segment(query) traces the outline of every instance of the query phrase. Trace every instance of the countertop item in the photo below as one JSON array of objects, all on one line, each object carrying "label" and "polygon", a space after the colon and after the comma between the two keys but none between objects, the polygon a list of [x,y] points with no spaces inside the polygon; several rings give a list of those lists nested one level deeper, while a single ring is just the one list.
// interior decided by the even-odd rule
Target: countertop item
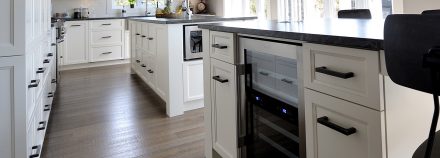
[{"label": "countertop item", "polygon": [[133,18],[129,19],[131,20],[143,22],[147,22],[161,24],[172,24],[191,23],[211,22],[222,21],[242,20],[253,20],[258,18],[256,17],[223,17],[219,16],[201,15],[192,15],[191,17],[181,18],[159,18],[153,17]]},{"label": "countertop item", "polygon": [[310,21],[298,22],[282,23],[275,21],[270,21],[258,20],[235,22],[227,22],[211,24],[199,24],[199,28],[208,29],[214,31],[218,31],[254,35],[303,41],[313,43],[338,46],[371,50],[383,50],[383,32],[384,20],[371,20],[349,19],[319,19]]}]

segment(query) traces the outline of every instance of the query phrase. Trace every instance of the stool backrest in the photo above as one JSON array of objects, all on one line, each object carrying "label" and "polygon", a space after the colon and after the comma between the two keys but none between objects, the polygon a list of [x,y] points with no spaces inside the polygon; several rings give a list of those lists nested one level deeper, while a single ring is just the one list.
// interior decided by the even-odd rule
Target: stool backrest
[{"label": "stool backrest", "polygon": [[370,19],[372,18],[371,13],[369,9],[355,9],[351,10],[342,10],[338,11],[338,18],[344,18],[361,19]]},{"label": "stool backrest", "polygon": [[429,93],[433,93],[433,87],[430,72],[430,68],[423,66],[423,57],[431,48],[440,46],[440,16],[428,15],[420,15],[396,14],[387,16],[384,29],[384,40],[385,58],[387,71],[392,81],[400,85],[417,90]]},{"label": "stool backrest", "polygon": [[440,10],[426,10],[422,12],[422,15],[440,15]]}]

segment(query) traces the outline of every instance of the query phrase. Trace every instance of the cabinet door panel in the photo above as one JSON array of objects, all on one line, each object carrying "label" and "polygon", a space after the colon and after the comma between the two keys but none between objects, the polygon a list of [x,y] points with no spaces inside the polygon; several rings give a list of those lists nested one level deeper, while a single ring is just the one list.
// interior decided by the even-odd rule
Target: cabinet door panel
[{"label": "cabinet door panel", "polygon": [[[381,112],[370,109],[336,98],[317,92],[307,89],[305,92],[305,105],[306,129],[307,157],[316,158],[379,158],[383,156],[385,152],[383,149],[384,143],[382,142],[384,134],[383,132],[382,121],[384,118],[384,112]],[[326,122],[329,122],[337,126],[347,129],[354,128],[356,133],[346,135],[347,133],[343,134],[342,132],[331,128]]]},{"label": "cabinet door panel", "polygon": [[160,29],[157,25],[153,24],[149,24],[148,37],[147,36],[148,42],[148,47],[147,49],[150,54],[155,56],[157,51],[156,49],[157,47],[157,29]]},{"label": "cabinet door panel", "polygon": [[228,81],[223,83],[215,79],[211,79],[212,107],[212,132],[213,148],[224,158],[233,158],[237,157],[237,131],[238,133],[237,126],[237,87],[235,70],[235,66],[215,59],[211,59],[211,78],[215,77],[219,78],[224,81]]},{"label": "cabinet door panel", "polygon": [[65,47],[64,57],[63,55],[65,65],[73,64],[86,63],[88,62],[88,32],[87,34],[88,23],[86,22],[66,22],[66,28]]}]

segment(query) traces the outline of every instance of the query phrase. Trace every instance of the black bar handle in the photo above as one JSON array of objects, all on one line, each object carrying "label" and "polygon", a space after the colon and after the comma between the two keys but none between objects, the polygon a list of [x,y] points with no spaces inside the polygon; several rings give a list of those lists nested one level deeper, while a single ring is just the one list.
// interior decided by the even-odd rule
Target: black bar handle
[{"label": "black bar handle", "polygon": [[[37,129],[37,131],[45,130],[46,128],[47,122],[46,121],[43,121],[39,122],[39,124],[40,125]],[[40,128],[40,126],[41,126],[41,127]]]},{"label": "black bar handle", "polygon": [[142,64],[141,67],[146,67],[146,65],[144,64]]},{"label": "black bar handle", "polygon": [[32,154],[28,157],[31,158],[36,158],[40,156],[41,149],[41,145],[36,145],[38,146],[34,146],[31,148],[33,152],[35,150],[36,151],[35,154]]},{"label": "black bar handle", "polygon": [[51,43],[51,46],[56,46],[56,43]]},{"label": "black bar handle", "polygon": [[101,53],[104,55],[110,54],[114,52],[103,52],[105,53]]},{"label": "black bar handle", "polygon": [[71,25],[71,27],[78,27],[82,25],[80,25]]},{"label": "black bar handle", "polygon": [[138,36],[141,34],[137,33],[134,35]]},{"label": "black bar handle", "polygon": [[37,74],[42,73],[44,73],[46,69],[47,68],[38,68],[36,72]]},{"label": "black bar handle", "polygon": [[286,79],[282,79],[280,80],[288,84],[293,84],[293,81]]},{"label": "black bar handle", "polygon": [[46,59],[42,62],[45,63],[50,63],[50,59]]},{"label": "black bar handle", "polygon": [[100,37],[106,39],[113,37],[111,36],[103,36],[105,37]]},{"label": "black bar handle", "polygon": [[148,73],[154,73],[154,71],[150,69],[146,71],[150,72]]},{"label": "black bar handle", "polygon": [[48,94],[48,98],[50,98],[54,97],[54,96],[53,92],[49,92]]},{"label": "black bar handle", "polygon": [[140,37],[145,38],[148,36],[143,35]]},{"label": "black bar handle", "polygon": [[44,108],[43,112],[44,111],[50,111],[51,109],[50,105],[45,105]]},{"label": "black bar handle", "polygon": [[228,48],[228,46],[217,44],[213,44],[212,47],[220,49],[224,49]]},{"label": "black bar handle", "polygon": [[228,79],[223,79],[219,76],[214,76],[211,78],[221,83],[224,83],[229,82]]},{"label": "black bar handle", "polygon": [[53,55],[53,53],[48,53],[47,57],[52,57]]},{"label": "black bar handle", "polygon": [[327,116],[323,116],[323,117],[317,119],[317,122],[327,127],[337,131],[347,136],[354,134],[357,131],[356,128],[352,127],[348,128],[344,128],[340,126],[329,121],[329,118]]},{"label": "black bar handle", "polygon": [[110,23],[105,23],[107,24],[101,24],[103,25],[107,25],[105,26],[112,25],[111,23]]},{"label": "black bar handle", "polygon": [[31,84],[27,86],[29,87],[27,88],[31,88],[38,87],[39,86],[40,80],[38,79],[34,80],[31,80]]},{"label": "black bar handle", "polygon": [[52,79],[51,82],[52,83],[57,83],[57,80],[56,79]]},{"label": "black bar handle", "polygon": [[264,76],[269,76],[269,73],[265,72],[260,72],[258,73]]},{"label": "black bar handle", "polygon": [[154,40],[154,38],[152,37],[150,37],[146,39],[150,40]]},{"label": "black bar handle", "polygon": [[319,67],[314,69],[316,70],[314,71],[321,73],[332,76],[344,79],[346,79],[354,77],[354,73],[353,72],[343,73],[331,70],[330,70],[326,67]]},{"label": "black bar handle", "polygon": [[140,60],[136,60],[137,63],[140,63]]}]

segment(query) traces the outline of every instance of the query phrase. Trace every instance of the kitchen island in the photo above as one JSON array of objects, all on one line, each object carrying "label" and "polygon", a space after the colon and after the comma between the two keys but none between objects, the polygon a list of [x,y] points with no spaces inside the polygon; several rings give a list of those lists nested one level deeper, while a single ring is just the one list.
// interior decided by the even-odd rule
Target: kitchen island
[{"label": "kitchen island", "polygon": [[[431,95],[399,86],[388,77],[385,65],[383,45],[383,20],[326,19],[313,21],[282,23],[275,21],[263,21],[229,22],[198,25],[203,29],[204,43],[209,43],[204,49],[205,126],[208,132],[206,139],[205,152],[207,158],[214,157],[232,158],[255,155],[256,140],[265,141],[267,146],[273,149],[273,153],[279,152],[287,157],[330,158],[350,158],[354,157],[367,158],[410,158],[420,144],[427,138],[433,111]],[[274,94],[281,94],[287,85],[293,85],[296,99],[293,104],[297,111],[291,115],[287,108],[268,112],[286,119],[285,114],[297,117],[293,124],[299,131],[297,135],[288,133],[274,122],[270,123],[256,112],[249,113],[254,106],[269,109],[277,104],[265,105],[260,94],[248,90],[254,87],[269,87]],[[283,146],[284,141],[277,142],[276,137],[288,136],[285,140],[293,139],[299,147],[289,151],[290,146]],[[294,74],[289,76],[289,71],[285,72],[282,62],[290,59],[295,65],[289,68]],[[251,127],[264,125],[273,130],[271,138],[263,130]],[[248,54],[264,54],[257,56]],[[276,53],[276,58],[270,55]],[[261,88],[255,90],[261,92]]]},{"label": "kitchen island", "polygon": [[153,17],[133,18],[129,19],[129,23],[131,46],[131,54],[132,72],[138,75],[149,87],[153,89],[159,97],[166,102],[166,112],[169,117],[181,115],[186,111],[204,107],[203,96],[203,60],[184,60],[185,47],[185,43],[190,44],[185,40],[185,35],[188,34],[186,37],[192,37],[184,30],[189,26],[194,26],[201,23],[209,23],[222,21],[247,20],[256,19],[256,17],[226,17],[210,16],[192,15],[194,16],[183,18],[159,18]]}]

